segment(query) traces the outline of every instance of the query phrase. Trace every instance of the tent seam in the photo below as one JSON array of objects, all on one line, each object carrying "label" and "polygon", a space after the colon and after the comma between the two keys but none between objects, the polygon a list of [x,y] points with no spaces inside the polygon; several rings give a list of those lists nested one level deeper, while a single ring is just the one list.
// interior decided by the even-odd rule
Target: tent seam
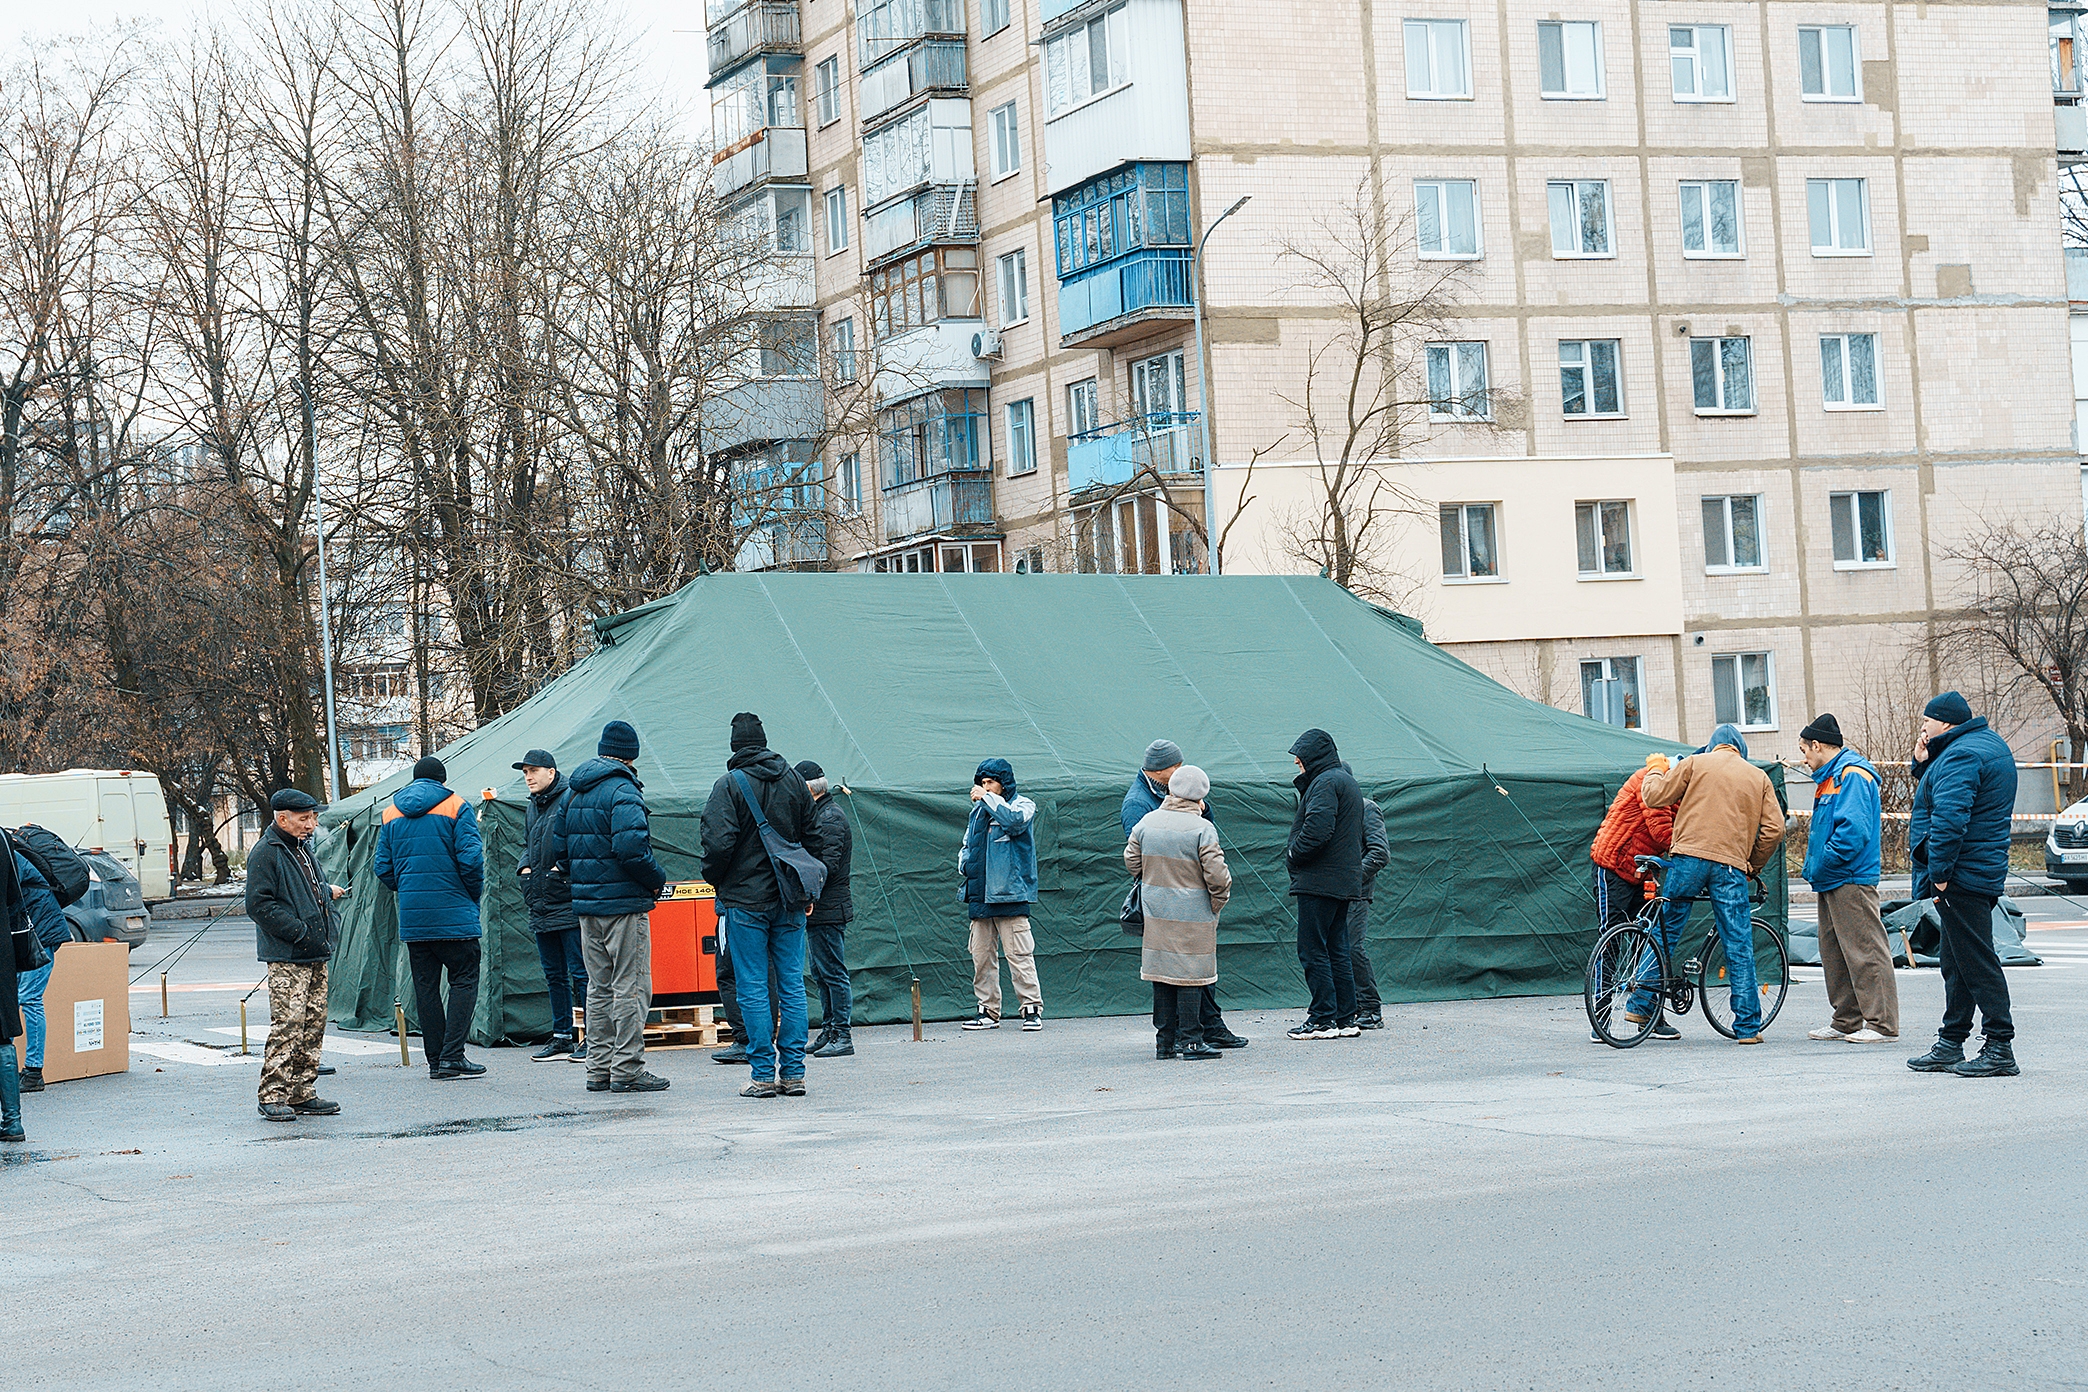
[{"label": "tent seam", "polygon": [[1417,746],[1428,754],[1440,774],[1449,775],[1454,771],[1442,759],[1430,743],[1378,690],[1353,662],[1298,597],[1297,592],[1286,576],[1284,587],[1286,593],[1312,626],[1370,693],[1403,729],[1413,737]]}]

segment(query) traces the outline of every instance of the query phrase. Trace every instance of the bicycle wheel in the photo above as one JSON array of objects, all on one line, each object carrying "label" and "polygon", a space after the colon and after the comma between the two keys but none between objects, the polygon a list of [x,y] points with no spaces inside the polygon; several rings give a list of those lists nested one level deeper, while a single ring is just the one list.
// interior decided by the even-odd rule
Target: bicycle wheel
[{"label": "bicycle wheel", "polygon": [[[1775,1019],[1788,992],[1790,982],[1788,960],[1781,938],[1759,917],[1751,920],[1759,1001],[1763,1030]],[[1720,1035],[1736,1039],[1729,981],[1732,970],[1722,941],[1715,931],[1708,935],[1699,956],[1700,968],[1696,978],[1705,1017]]]},{"label": "bicycle wheel", "polygon": [[1657,995],[1667,969],[1654,937],[1636,924],[1625,924],[1604,932],[1590,957],[1584,984],[1584,999],[1591,1028],[1602,1041],[1616,1048],[1632,1048],[1649,1036],[1659,1012],[1650,1009],[1642,1023],[1627,1019],[1628,999],[1636,990],[1649,989]]}]

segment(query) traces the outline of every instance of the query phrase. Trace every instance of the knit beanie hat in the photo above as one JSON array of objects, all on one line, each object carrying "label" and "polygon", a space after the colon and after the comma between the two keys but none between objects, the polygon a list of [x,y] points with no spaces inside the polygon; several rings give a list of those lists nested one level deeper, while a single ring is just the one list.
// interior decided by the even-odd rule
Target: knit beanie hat
[{"label": "knit beanie hat", "polygon": [[804,760],[795,765],[795,772],[808,783],[825,777],[823,768],[813,760]]},{"label": "knit beanie hat", "polygon": [[640,751],[639,739],[634,727],[625,721],[615,720],[604,725],[598,745],[598,755],[628,762],[635,761]]},{"label": "knit beanie hat", "polygon": [[1836,718],[1832,713],[1822,713],[1800,732],[1801,740],[1838,747],[1846,744]]},{"label": "knit beanie hat", "polygon": [[430,755],[419,759],[413,767],[413,777],[417,780],[431,780],[439,783],[446,782],[446,768],[443,762],[437,757]]},{"label": "knit beanie hat", "polygon": [[758,715],[748,712],[741,712],[733,716],[731,724],[730,749],[734,752],[749,748],[763,748],[767,746],[767,739],[763,725]]},{"label": "knit beanie hat", "polygon": [[1148,746],[1144,755],[1142,767],[1144,771],[1153,772],[1178,767],[1184,760],[1182,751],[1176,743],[1165,739],[1157,739]]},{"label": "knit beanie hat", "polygon": [[1173,796],[1188,801],[1201,801],[1206,798],[1210,790],[1210,780],[1207,774],[1198,767],[1184,764],[1173,773],[1169,783],[1169,791]]},{"label": "knit beanie hat", "polygon": [[1967,700],[1954,689],[1937,695],[1928,702],[1923,711],[1924,716],[1942,721],[1953,726],[1966,723],[1974,717]]}]

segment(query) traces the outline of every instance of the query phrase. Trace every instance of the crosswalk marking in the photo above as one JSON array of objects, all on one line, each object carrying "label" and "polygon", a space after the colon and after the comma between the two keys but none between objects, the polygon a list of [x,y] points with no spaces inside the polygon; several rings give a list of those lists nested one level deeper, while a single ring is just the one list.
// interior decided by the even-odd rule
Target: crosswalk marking
[{"label": "crosswalk marking", "polygon": [[251,1063],[258,1065],[261,1057],[258,1053],[242,1055],[234,1051],[222,1051],[195,1044],[177,1041],[134,1041],[130,1045],[132,1052],[144,1054],[168,1062],[207,1066],[237,1066]]},{"label": "crosswalk marking", "polygon": [[[374,1055],[397,1054],[397,1043],[384,1044],[362,1039],[352,1039],[328,1033],[323,1040],[322,1051],[350,1055]],[[255,1044],[266,1040],[270,1030],[268,1023],[249,1027],[248,1036]],[[240,1038],[241,1032],[237,1027],[213,1027],[207,1031],[236,1040]],[[415,1048],[409,1040],[409,1050]]]}]

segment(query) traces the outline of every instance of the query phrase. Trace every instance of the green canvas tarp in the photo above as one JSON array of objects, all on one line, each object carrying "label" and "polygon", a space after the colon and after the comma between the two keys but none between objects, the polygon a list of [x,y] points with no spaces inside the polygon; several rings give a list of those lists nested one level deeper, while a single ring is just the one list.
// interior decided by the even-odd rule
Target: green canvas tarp
[{"label": "green canvas tarp", "polygon": [[[854,828],[854,921],[847,940],[860,1022],[904,1020],[917,975],[928,1018],[958,1018],[974,1009],[965,920],[954,869],[973,771],[984,756],[1006,757],[1037,806],[1040,895],[1033,920],[1048,1015],[1130,1014],[1150,1009],[1136,942],[1116,922],[1125,886],[1119,804],[1148,741],[1170,737],[1212,775],[1212,808],[1236,883],[1220,928],[1220,999],[1229,1006],[1293,1006],[1305,1000],[1282,852],[1296,803],[1289,746],[1306,727],[1326,728],[1386,816],[1394,857],[1379,879],[1369,939],[1383,993],[1391,1001],[1578,991],[1595,927],[1586,847],[1616,788],[1661,742],[1524,699],[1425,641],[1416,625],[1318,578],[731,574],[704,577],[670,598],[598,624],[606,644],[517,709],[441,750],[453,787],[480,807],[487,853],[485,969],[475,1040],[538,1038],[548,1030],[546,991],[513,872],[522,833],[523,781],[510,766],[528,747],[547,747],[568,770],[590,755],[605,720],[630,720],[645,744],[639,762],[659,857],[672,878],[697,877],[700,810],[725,761],[732,713],[757,711],[776,751],[823,765]],[[327,809],[326,859],[355,886],[331,983],[331,1016],[351,1028],[383,1028],[411,994],[390,897],[369,873],[379,816],[404,774]],[[1781,858],[1773,866],[1771,913],[1782,928]]]}]

